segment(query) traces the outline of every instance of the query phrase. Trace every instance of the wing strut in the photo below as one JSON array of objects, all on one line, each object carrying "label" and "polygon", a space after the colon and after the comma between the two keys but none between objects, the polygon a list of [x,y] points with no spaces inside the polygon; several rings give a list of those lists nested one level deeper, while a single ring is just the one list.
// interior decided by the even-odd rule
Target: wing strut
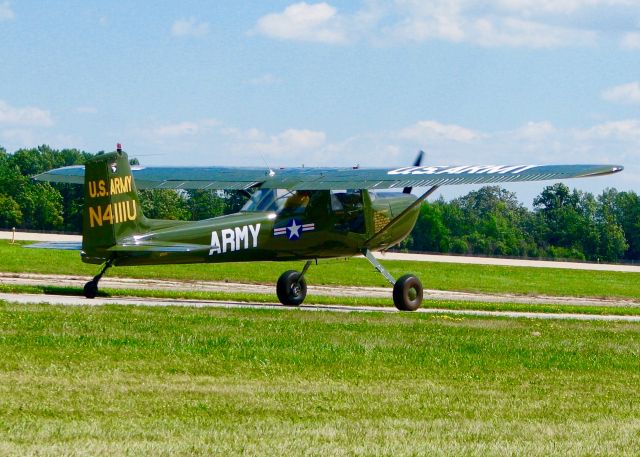
[{"label": "wing strut", "polygon": [[367,259],[375,268],[379,272],[391,283],[391,285],[395,286],[396,281],[394,277],[385,269],[373,255],[369,249],[365,249],[364,254]]},{"label": "wing strut", "polygon": [[410,211],[414,209],[417,205],[421,204],[424,200],[439,188],[440,186],[437,185],[432,187],[418,198],[410,205],[397,216],[393,219],[384,227],[371,238],[365,242],[365,246],[369,246],[377,242],[382,235],[394,225],[403,217]]}]

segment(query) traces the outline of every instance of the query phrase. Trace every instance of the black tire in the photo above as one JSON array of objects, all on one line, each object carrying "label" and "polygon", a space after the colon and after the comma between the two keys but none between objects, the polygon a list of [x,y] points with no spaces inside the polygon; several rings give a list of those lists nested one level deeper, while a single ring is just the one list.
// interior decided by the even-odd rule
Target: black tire
[{"label": "black tire", "polygon": [[87,298],[92,299],[96,297],[97,295],[98,290],[98,286],[97,282],[96,282],[92,280],[92,281],[87,282],[84,287],[84,296]]},{"label": "black tire", "polygon": [[396,308],[402,311],[414,311],[420,307],[423,299],[423,288],[421,282],[415,275],[408,274],[399,278],[394,285],[393,294],[393,298]]},{"label": "black tire", "polygon": [[300,278],[300,273],[294,270],[290,270],[283,273],[278,280],[276,289],[278,298],[281,303],[286,306],[299,306],[305,299],[307,291],[307,286],[304,277]]}]

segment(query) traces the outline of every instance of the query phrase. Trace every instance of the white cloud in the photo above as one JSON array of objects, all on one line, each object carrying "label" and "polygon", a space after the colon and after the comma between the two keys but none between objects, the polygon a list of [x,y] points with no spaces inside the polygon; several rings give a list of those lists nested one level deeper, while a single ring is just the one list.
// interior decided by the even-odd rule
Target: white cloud
[{"label": "white cloud", "polygon": [[226,126],[219,131],[224,135],[229,136],[240,142],[251,141],[249,142],[264,141],[268,136],[264,132],[256,128],[252,128],[244,130],[232,127]]},{"label": "white cloud", "polygon": [[277,84],[281,82],[281,79],[271,74],[263,74],[261,76],[249,79],[247,82],[249,84],[259,86],[265,86]]},{"label": "white cloud", "polygon": [[348,40],[341,20],[335,8],[326,3],[309,4],[305,2],[289,5],[283,12],[267,14],[259,19],[256,26],[258,32],[272,38],[287,40],[295,40],[328,43],[332,44],[343,43]]},{"label": "white cloud", "polygon": [[515,47],[548,48],[584,46],[592,45],[606,35],[619,39],[623,47],[640,48],[640,37],[635,31],[640,20],[640,12],[637,0],[485,0],[481,2],[470,0],[396,0],[387,2],[368,0],[361,9],[349,14],[339,12],[329,3],[294,3],[281,12],[268,14],[259,19],[254,30],[269,37],[278,39],[321,42],[332,44],[366,40],[381,45],[438,40],[469,43],[486,47]]},{"label": "white cloud", "polygon": [[541,122],[529,122],[515,131],[515,136],[527,140],[542,140],[548,137],[556,132],[556,128],[548,121]]},{"label": "white cloud", "polygon": [[144,130],[146,134],[154,137],[165,138],[175,138],[192,136],[204,133],[210,132],[212,128],[218,126],[219,122],[214,119],[204,119],[196,121],[186,121],[170,124],[166,124]]},{"label": "white cloud", "polygon": [[593,32],[576,30],[562,27],[552,26],[537,22],[508,17],[501,19],[492,19],[482,18],[470,24],[469,41],[488,47],[504,46],[511,47],[551,48],[569,46],[581,46],[595,43],[596,37]]},{"label": "white cloud", "polygon": [[5,21],[9,21],[15,19],[15,14],[11,7],[11,6],[9,1],[5,1],[2,3],[0,3],[0,22]]},{"label": "white cloud", "polygon": [[0,99],[0,124],[30,126],[37,126],[48,127],[54,124],[50,111],[35,107],[29,107],[19,108],[13,107]]},{"label": "white cloud", "polygon": [[[457,42],[466,42],[487,47],[520,47],[543,48],[566,46],[587,45],[595,42],[595,32],[573,28],[568,24],[562,26],[562,21],[552,20],[546,23],[542,20],[531,19],[536,14],[528,14],[521,8],[515,8],[517,3],[531,3],[530,10],[542,11],[533,7],[537,2],[498,0],[484,2],[482,7],[478,7],[473,2],[461,0],[437,0],[430,2],[423,2],[416,0],[396,0],[398,20],[390,26],[383,28],[382,32],[395,41],[414,41],[419,42],[434,39]],[[548,11],[558,12],[549,7]]]},{"label": "white cloud", "polygon": [[[481,163],[511,164],[522,163],[620,163],[630,166],[640,161],[640,119],[628,119],[604,122],[583,128],[560,128],[547,121],[530,122],[510,130],[498,131],[481,131],[456,124],[447,124],[432,120],[420,121],[396,130],[356,133],[346,138],[331,138],[321,130],[289,128],[273,133],[257,128],[242,129],[226,125],[210,118],[197,121],[186,121],[137,130],[138,140],[142,143],[154,142],[154,148],[169,153],[191,150],[189,159],[195,163],[235,165],[261,163],[261,155],[273,166],[285,166],[305,164],[309,166],[350,166],[358,163],[364,166],[390,166],[410,164],[419,148],[427,152],[425,163],[438,165],[445,164],[455,165]],[[24,137],[30,132],[17,130],[13,132],[5,132],[3,136]]]},{"label": "white cloud", "polygon": [[633,0],[497,0],[495,3],[497,7],[527,15],[559,14],[564,15],[575,13],[581,10],[585,10],[599,8],[626,7],[632,7],[638,3]]},{"label": "white cloud", "polygon": [[186,36],[199,37],[207,35],[209,32],[209,24],[206,22],[199,22],[196,18],[193,17],[189,18],[176,20],[173,24],[171,28],[171,34],[176,37],[184,37]]},{"label": "white cloud", "polygon": [[636,143],[636,147],[640,147],[640,119],[625,119],[627,120],[614,121],[598,124],[587,129],[581,130],[577,132],[577,137],[580,139],[609,139],[627,141]]},{"label": "white cloud", "polygon": [[277,143],[284,145],[288,148],[295,148],[306,149],[318,147],[324,143],[326,139],[326,135],[324,132],[305,129],[302,130],[298,129],[288,129],[273,138]]},{"label": "white cloud", "polygon": [[608,101],[625,104],[640,104],[640,82],[634,82],[617,86],[606,89],[602,94],[602,98]]},{"label": "white cloud", "polygon": [[398,136],[403,139],[413,140],[424,143],[429,143],[435,140],[443,140],[468,143],[481,138],[482,134],[472,130],[453,124],[444,124],[431,120],[420,121],[399,131]]},{"label": "white cloud", "polygon": [[279,157],[290,155],[293,157],[299,157],[300,152],[308,152],[309,150],[321,148],[326,140],[326,136],[325,132],[306,129],[287,129],[275,135],[269,135],[255,128],[242,131],[230,129],[226,133],[232,133],[241,144],[240,148],[246,151],[254,151],[254,153],[265,154],[274,157]]},{"label": "white cloud", "polygon": [[3,130],[0,134],[3,140],[12,145],[16,145],[11,149],[17,149],[21,147],[27,147],[36,144],[36,135],[31,130],[27,129],[6,129],[8,130]]},{"label": "white cloud", "polygon": [[[226,165],[283,166],[352,166],[358,164],[364,167],[377,166],[384,167],[410,165],[419,149],[427,151],[424,163],[428,165],[514,164],[539,163],[607,163],[624,165],[626,170],[622,174],[604,178],[570,181],[566,184],[597,193],[607,186],[622,189],[635,189],[640,178],[640,135],[640,119],[627,119],[601,123],[583,128],[558,127],[546,120],[531,122],[504,131],[479,131],[462,125],[441,123],[435,120],[417,122],[401,129],[356,133],[345,138],[332,138],[323,131],[311,129],[285,129],[278,132],[268,132],[258,128],[243,129],[214,122],[191,121],[164,125],[143,131],[138,129],[136,138],[131,140],[131,148],[163,155],[149,159],[149,165],[175,165],[177,155],[183,164],[206,165]],[[522,200],[530,203],[547,183],[540,183],[504,185],[510,190],[516,191]],[[442,195],[450,199],[463,194],[479,186],[447,186],[442,189]],[[16,142],[21,132],[13,132]],[[29,132],[22,132],[25,142]],[[0,131],[0,137],[9,135]],[[165,135],[151,137],[152,133]]]},{"label": "white cloud", "polygon": [[621,41],[621,47],[629,49],[640,49],[640,33],[636,32],[629,32],[624,35]]},{"label": "white cloud", "polygon": [[50,130],[44,130],[33,128],[11,128],[0,131],[0,138],[7,150],[12,151],[22,148],[29,148],[44,144],[54,148],[61,149],[73,147],[74,148],[85,149],[87,146],[81,137],[58,132]]}]

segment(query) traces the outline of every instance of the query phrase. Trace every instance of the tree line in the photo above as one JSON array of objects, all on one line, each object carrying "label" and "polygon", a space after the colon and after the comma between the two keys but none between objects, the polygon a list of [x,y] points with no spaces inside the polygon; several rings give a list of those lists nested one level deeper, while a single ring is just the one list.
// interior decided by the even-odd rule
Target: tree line
[{"label": "tree line", "polygon": [[[640,197],[636,193],[607,189],[599,195],[569,189],[565,184],[555,184],[547,187],[534,199],[532,211],[518,201],[515,194],[497,186],[487,186],[448,202],[442,199],[422,204],[415,228],[401,247],[409,250],[447,253],[538,258],[558,258],[597,261],[640,261]],[[33,175],[58,167],[81,164],[94,155],[77,149],[56,150],[44,145],[36,148],[22,149],[10,154],[0,147],[0,228],[10,228],[80,232],[82,228],[82,209],[84,198],[82,186],[67,184],[37,182],[30,179]],[[183,220],[197,220],[237,212],[247,198],[241,192],[192,191],[165,190],[140,190],[141,205],[146,216],[152,218]]]},{"label": "tree line", "polygon": [[[59,167],[82,164],[95,155],[75,149],[55,150],[45,145],[35,148],[19,150],[9,155],[4,148],[0,148],[0,228],[13,228],[35,230],[50,230],[74,232],[82,232],[82,210],[84,202],[84,192],[82,186],[71,184],[41,182],[32,180],[31,176]],[[197,220],[237,212],[247,198],[239,192],[216,192],[193,190],[177,192],[169,189],[139,191],[140,202],[145,215],[150,218],[180,220]],[[139,163],[134,157],[132,164]]]},{"label": "tree line", "polygon": [[578,190],[570,190],[565,184],[560,183],[545,187],[533,202],[533,211],[518,201],[515,194],[497,186],[487,186],[446,203],[443,199],[422,205],[416,226],[403,246],[411,250],[463,254],[540,258],[554,258],[613,262],[622,260],[629,261],[640,261],[640,197],[634,192],[622,192],[615,189],[606,189],[598,196]]}]

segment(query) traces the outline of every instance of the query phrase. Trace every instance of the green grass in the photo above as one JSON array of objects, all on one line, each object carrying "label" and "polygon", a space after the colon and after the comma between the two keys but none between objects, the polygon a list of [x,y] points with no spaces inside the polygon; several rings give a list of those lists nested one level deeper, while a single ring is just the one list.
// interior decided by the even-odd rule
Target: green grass
[{"label": "green grass", "polygon": [[188,308],[20,306],[0,302],[0,455],[507,455],[638,455],[640,451],[640,401],[636,398],[640,377],[640,326],[621,323],[596,323],[467,318],[410,314],[311,313],[294,311],[197,309]]},{"label": "green grass", "polygon": [[[640,316],[640,307],[636,306],[573,305],[563,304],[534,304],[495,302],[484,302],[431,299],[427,296],[421,307],[449,310],[515,311],[522,312],[555,313],[564,313],[608,315]],[[237,302],[264,303],[279,303],[275,294],[209,291],[205,292],[158,289],[121,289],[105,288],[100,291],[99,295],[103,297],[128,297],[226,301]],[[356,306],[369,306],[388,307],[393,306],[391,298],[377,298],[354,296],[325,296],[312,294],[307,296],[305,304]],[[64,295],[83,296],[83,291],[80,287],[0,284],[0,293],[22,293]]]},{"label": "green grass", "polygon": [[[566,296],[640,298],[640,274],[635,273],[475,265],[396,261],[383,261],[384,265],[397,277],[410,271],[422,279],[424,288],[476,292]],[[109,270],[108,276],[142,278],[191,280],[225,280],[254,283],[275,283],[282,272],[289,269],[301,269],[303,262],[254,262],[199,265],[182,265],[139,267],[116,267]],[[0,271],[60,274],[73,274],[91,276],[97,273],[98,267],[81,263],[77,252],[49,250],[26,249],[3,240],[0,244]],[[388,286],[386,282],[365,259],[335,259],[323,261],[311,267],[307,275],[308,284],[367,286]]]}]

